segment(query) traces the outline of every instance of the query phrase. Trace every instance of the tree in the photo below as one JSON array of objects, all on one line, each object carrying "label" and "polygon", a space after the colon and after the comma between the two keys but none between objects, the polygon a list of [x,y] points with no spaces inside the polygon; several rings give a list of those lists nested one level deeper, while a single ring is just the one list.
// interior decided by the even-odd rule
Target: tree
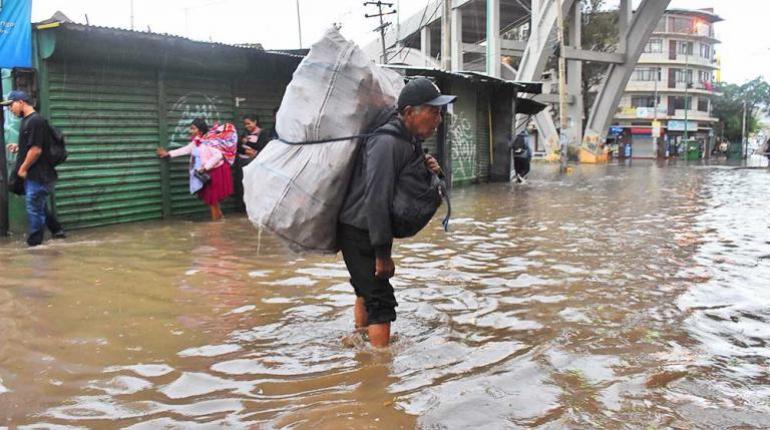
[{"label": "tree", "polygon": [[[603,52],[615,52],[618,42],[618,16],[617,11],[605,11],[605,0],[588,0],[583,3],[582,38],[582,49]],[[595,90],[601,83],[608,70],[606,63],[583,62],[582,86],[584,117],[587,121],[590,109],[596,96]]]},{"label": "tree", "polygon": [[751,134],[759,129],[758,115],[763,111],[767,111],[770,107],[770,85],[759,76],[753,80],[740,85],[729,83],[719,83],[716,88],[716,95],[712,97],[712,115],[719,120],[718,126],[720,130],[719,134],[730,141],[740,141],[742,134],[744,100],[746,104],[746,122],[747,134]]}]

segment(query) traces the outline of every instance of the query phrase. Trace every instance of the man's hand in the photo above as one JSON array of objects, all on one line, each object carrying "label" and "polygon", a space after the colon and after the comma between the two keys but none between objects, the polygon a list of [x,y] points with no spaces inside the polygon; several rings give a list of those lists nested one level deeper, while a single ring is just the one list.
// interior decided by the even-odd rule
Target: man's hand
[{"label": "man's hand", "polygon": [[169,157],[169,153],[166,149],[162,148],[157,148],[156,151],[157,155],[162,158],[164,158]]},{"label": "man's hand", "polygon": [[6,145],[6,149],[11,153],[17,153],[19,148],[17,143],[10,143]]},{"label": "man's hand", "polygon": [[437,175],[441,175],[444,173],[443,172],[438,162],[433,156],[429,154],[425,154],[425,164],[426,168],[432,172]]},{"label": "man's hand", "polygon": [[375,263],[375,277],[379,279],[388,279],[394,276],[395,270],[395,266],[392,258],[388,257],[377,257]]},{"label": "man's hand", "polygon": [[248,147],[244,149],[244,153],[250,158],[254,158],[257,156],[258,152],[258,151],[250,147]]},{"label": "man's hand", "polygon": [[17,173],[17,176],[22,179],[25,179],[27,175],[27,169],[22,166],[23,167],[20,167]]}]

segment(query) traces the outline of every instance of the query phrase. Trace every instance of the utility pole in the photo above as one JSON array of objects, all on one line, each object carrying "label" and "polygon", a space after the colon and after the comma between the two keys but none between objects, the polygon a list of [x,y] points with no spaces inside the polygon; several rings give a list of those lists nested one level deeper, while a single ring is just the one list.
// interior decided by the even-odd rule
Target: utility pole
[{"label": "utility pole", "polygon": [[[652,69],[654,82],[653,113],[653,128],[658,122],[658,115],[657,117],[659,103],[658,102],[658,81],[661,77],[661,68],[657,67]],[[660,150],[658,141],[659,137],[654,131],[652,131],[653,137],[653,146],[655,153],[655,157],[658,158],[660,154]]]},{"label": "utility pole", "polygon": [[297,20],[298,28],[299,48],[302,49],[303,47],[302,39],[301,24],[301,20],[300,9],[299,0],[296,0],[296,8]]},{"label": "utility pole", "polygon": [[[443,70],[448,71],[452,70],[451,53],[451,6],[452,0],[443,0],[442,10],[441,33],[441,49],[440,53],[441,57],[441,65]],[[458,64],[462,67],[461,60]]]},{"label": "utility pole", "polygon": [[742,130],[742,138],[741,140],[743,148],[743,158],[747,160],[748,154],[748,148],[746,136],[747,110],[747,104],[744,98],[743,105]]},{"label": "utility pole", "polygon": [[559,46],[558,69],[559,91],[559,105],[560,127],[560,169],[561,173],[566,173],[567,169],[568,155],[568,141],[566,131],[567,126],[566,97],[566,86],[565,77],[566,61],[564,55],[565,48],[564,31],[564,20],[562,6],[562,0],[556,0],[557,20],[557,33]]},{"label": "utility pole", "polygon": [[386,64],[388,63],[385,41],[385,30],[392,23],[388,22],[384,22],[383,17],[389,15],[397,13],[397,10],[388,11],[383,13],[383,6],[393,9],[393,3],[387,3],[377,0],[379,1],[368,1],[363,3],[364,6],[368,6],[373,5],[378,7],[378,14],[365,14],[366,18],[379,17],[380,26],[374,29],[373,31],[379,31],[380,33],[382,48],[382,64]]},{"label": "utility pole", "polygon": [[691,45],[689,45],[690,42],[683,42],[684,46],[685,56],[685,67],[684,72],[685,90],[684,103],[685,101],[684,124],[684,134],[685,156],[686,159],[688,149],[688,115],[689,105],[688,92],[690,84],[691,79],[691,75],[689,73],[689,49]]}]

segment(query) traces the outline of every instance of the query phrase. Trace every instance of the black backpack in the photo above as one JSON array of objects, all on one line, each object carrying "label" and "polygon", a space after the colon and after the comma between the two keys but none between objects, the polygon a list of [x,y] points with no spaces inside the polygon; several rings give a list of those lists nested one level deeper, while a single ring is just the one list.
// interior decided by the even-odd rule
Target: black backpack
[{"label": "black backpack", "polygon": [[50,140],[46,156],[49,163],[55,167],[67,160],[68,154],[66,147],[66,139],[64,135],[60,130],[52,126],[47,120],[46,123],[50,133]]},{"label": "black backpack", "polygon": [[[451,207],[444,179],[427,170],[422,153],[416,153],[410,162],[399,172],[391,207],[391,224],[392,233],[395,238],[406,238],[414,236],[425,227],[435,214],[444,199],[447,203],[447,215],[441,223],[448,232],[448,225],[451,214]],[[381,134],[393,136],[401,139],[405,139],[403,135],[387,130],[374,130],[369,137]]]}]

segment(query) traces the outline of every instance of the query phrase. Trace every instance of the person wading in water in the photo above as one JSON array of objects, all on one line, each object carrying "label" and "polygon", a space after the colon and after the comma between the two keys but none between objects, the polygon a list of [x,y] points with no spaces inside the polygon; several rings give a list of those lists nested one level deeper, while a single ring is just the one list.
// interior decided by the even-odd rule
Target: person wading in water
[{"label": "person wading in water", "polygon": [[338,242],[357,298],[354,307],[355,325],[358,332],[367,334],[372,346],[385,347],[390,343],[390,324],[395,320],[397,302],[389,278],[394,277],[395,267],[391,254],[394,234],[393,202],[400,185],[416,179],[419,183],[430,182],[433,175],[442,172],[438,163],[432,156],[423,153],[421,142],[434,135],[442,119],[442,107],[454,101],[456,96],[442,95],[436,85],[426,78],[418,78],[408,82],[398,97],[398,110],[389,121],[375,130],[362,146],[355,164],[352,177],[339,219]]}]

